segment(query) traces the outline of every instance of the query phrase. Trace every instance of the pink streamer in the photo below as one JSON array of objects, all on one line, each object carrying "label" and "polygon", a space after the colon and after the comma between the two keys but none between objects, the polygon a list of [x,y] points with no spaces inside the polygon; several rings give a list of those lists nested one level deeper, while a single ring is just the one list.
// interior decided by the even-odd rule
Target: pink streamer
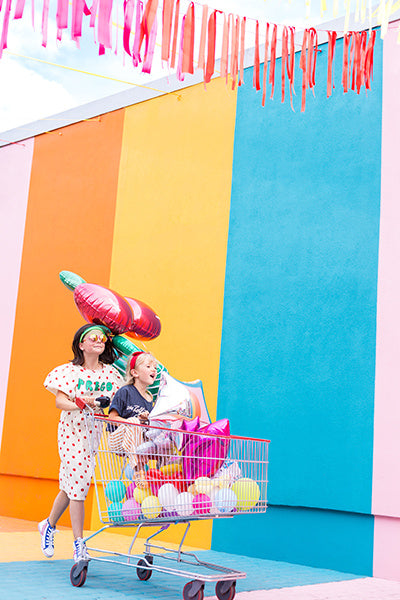
[{"label": "pink streamer", "polygon": [[[15,10],[14,19],[18,19],[22,18],[25,5],[25,0],[17,0],[17,2]],[[1,11],[1,6],[2,2],[0,4],[0,9]]]},{"label": "pink streamer", "polygon": [[156,40],[157,34],[157,17],[155,17],[153,25],[150,34],[149,38],[146,38],[146,46],[145,51],[144,62],[142,70],[143,73],[150,73],[153,59]]},{"label": "pink streamer", "polygon": [[42,46],[45,47],[47,46],[48,26],[49,1],[50,0],[44,0],[43,4],[42,17]]},{"label": "pink streamer", "polygon": [[103,49],[112,47],[111,40],[111,20],[112,0],[99,0],[98,30],[98,38],[100,46],[103,46]]},{"label": "pink streamer", "polygon": [[72,5],[72,15],[71,32],[71,36],[72,40],[77,41],[82,35],[82,24],[83,16],[84,0],[73,0]]},{"label": "pink streamer", "polygon": [[57,4],[56,23],[59,30],[68,28],[68,0],[58,0]]},{"label": "pink streamer", "polygon": [[7,0],[7,1],[4,14],[2,34],[1,36],[0,49],[0,58],[1,58],[3,50],[3,49],[7,48],[7,39],[9,23],[10,16],[11,10],[11,0]]},{"label": "pink streamer", "polygon": [[91,9],[90,8],[91,16],[89,26],[94,28],[95,26],[96,21],[96,17],[98,9],[99,0],[93,0],[93,3]]},{"label": "pink streamer", "polygon": [[123,43],[124,49],[131,57],[131,53],[129,45],[130,39],[132,22],[134,9],[134,0],[124,0],[124,22],[123,39]]},{"label": "pink streamer", "polygon": [[133,64],[136,68],[141,61],[142,61],[139,48],[140,42],[140,38],[141,24],[143,12],[143,4],[141,0],[137,0],[136,5],[136,16],[135,31],[135,35],[132,53]]}]

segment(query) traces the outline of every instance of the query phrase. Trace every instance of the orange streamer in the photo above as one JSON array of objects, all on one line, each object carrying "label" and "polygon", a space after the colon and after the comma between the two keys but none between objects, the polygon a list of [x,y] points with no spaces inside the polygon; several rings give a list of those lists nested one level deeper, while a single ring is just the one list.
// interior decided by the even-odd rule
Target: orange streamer
[{"label": "orange streamer", "polygon": [[193,62],[194,56],[194,27],[195,21],[194,8],[194,4],[192,1],[189,5],[186,15],[185,22],[183,38],[183,46],[182,69],[182,73],[194,74],[194,66]]},{"label": "orange streamer", "polygon": [[210,16],[208,23],[208,48],[206,70],[205,77],[204,79],[205,83],[209,83],[214,72],[215,64],[215,54],[216,32],[216,15],[217,11],[215,9]]},{"label": "orange streamer", "polygon": [[163,6],[162,25],[162,44],[161,59],[167,61],[169,60],[170,56],[171,32],[172,26],[173,6],[174,0],[164,0]]},{"label": "orange streamer", "polygon": [[170,67],[173,69],[175,67],[176,53],[177,42],[179,23],[179,16],[180,0],[176,0],[175,9],[174,29],[173,38]]}]

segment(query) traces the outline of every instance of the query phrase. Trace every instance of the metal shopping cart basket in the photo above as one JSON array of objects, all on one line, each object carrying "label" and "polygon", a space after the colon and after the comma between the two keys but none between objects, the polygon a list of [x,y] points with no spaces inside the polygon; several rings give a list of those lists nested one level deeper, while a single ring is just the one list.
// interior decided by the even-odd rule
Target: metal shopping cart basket
[{"label": "metal shopping cart basket", "polygon": [[[135,527],[136,531],[126,554],[87,546],[91,559],[74,563],[70,573],[71,584],[80,588],[85,582],[90,561],[112,562],[136,568],[137,577],[143,581],[148,580],[154,571],[178,576],[190,580],[183,588],[183,600],[203,600],[205,582],[216,582],[216,595],[219,600],[233,600],[237,580],[247,577],[244,572],[201,561],[195,554],[182,549],[185,538],[193,521],[228,518],[251,513],[264,513],[267,508],[267,473],[269,440],[215,434],[198,431],[193,432],[115,421],[85,410],[93,463],[94,480],[99,516],[104,526],[84,539],[86,543],[100,533],[110,528]],[[177,549],[157,544],[155,538],[172,525],[180,523],[186,525]],[[144,553],[134,554],[133,550],[138,537],[145,537]],[[145,527],[159,527],[154,534],[140,536]]]}]

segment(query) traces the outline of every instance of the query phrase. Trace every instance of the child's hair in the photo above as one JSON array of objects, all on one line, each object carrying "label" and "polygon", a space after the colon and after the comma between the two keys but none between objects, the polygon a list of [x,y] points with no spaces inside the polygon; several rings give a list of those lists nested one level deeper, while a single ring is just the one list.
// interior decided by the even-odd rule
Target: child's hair
[{"label": "child's hair", "polygon": [[[135,381],[135,377],[132,376],[131,371],[131,363],[132,355],[130,355],[127,362],[126,374],[125,378],[128,385],[134,385]],[[135,367],[139,365],[144,361],[146,357],[150,357],[154,362],[156,364],[158,363],[157,362],[155,358],[151,353],[147,352],[143,352],[137,356],[135,363]]]},{"label": "child's hair", "polygon": [[[91,322],[80,327],[76,332],[73,339],[72,345],[72,349],[74,356],[73,360],[71,362],[75,365],[83,365],[85,360],[83,352],[80,348],[81,339],[87,329],[93,328],[93,324]],[[105,364],[111,364],[118,358],[118,354],[112,344],[111,339],[107,334],[107,339],[105,343],[105,348],[103,353],[99,357],[99,361]],[[98,328],[101,331],[106,331],[103,327],[99,325]]]}]

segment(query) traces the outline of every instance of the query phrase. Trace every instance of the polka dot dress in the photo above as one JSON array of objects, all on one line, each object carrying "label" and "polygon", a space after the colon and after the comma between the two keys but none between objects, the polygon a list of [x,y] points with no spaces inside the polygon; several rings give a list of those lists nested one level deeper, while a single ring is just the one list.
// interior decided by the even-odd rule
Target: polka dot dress
[{"label": "polka dot dress", "polygon": [[[59,476],[60,490],[64,491],[71,500],[85,500],[90,486],[93,470],[90,448],[90,438],[95,432],[86,430],[83,410],[66,411],[62,410],[58,428],[58,448],[61,462]],[[78,398],[90,397],[95,398],[102,395],[108,396],[112,399],[117,390],[124,385],[124,380],[111,365],[103,365],[101,369],[91,370],[70,363],[60,366],[51,371],[44,381],[45,388],[55,394],[59,391],[63,392],[73,401]],[[100,408],[95,412],[102,413]]]}]

